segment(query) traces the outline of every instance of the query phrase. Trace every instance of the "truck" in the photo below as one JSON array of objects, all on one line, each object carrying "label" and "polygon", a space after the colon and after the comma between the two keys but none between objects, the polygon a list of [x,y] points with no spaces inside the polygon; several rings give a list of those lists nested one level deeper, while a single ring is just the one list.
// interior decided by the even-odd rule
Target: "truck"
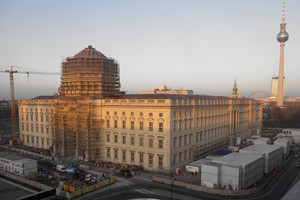
[{"label": "truck", "polygon": [[57,169],[56,170],[64,173],[65,171],[66,173],[66,167],[63,165],[61,165],[57,164],[53,166],[53,169]]}]

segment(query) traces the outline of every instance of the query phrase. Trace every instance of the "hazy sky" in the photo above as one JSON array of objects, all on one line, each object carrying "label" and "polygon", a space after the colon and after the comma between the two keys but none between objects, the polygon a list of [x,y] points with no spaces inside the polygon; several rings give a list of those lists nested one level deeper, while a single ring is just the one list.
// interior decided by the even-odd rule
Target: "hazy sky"
[{"label": "hazy sky", "polygon": [[[11,66],[17,66],[19,71],[43,71],[60,72],[60,65],[63,58],[74,55],[89,45],[93,46],[107,56],[115,58],[120,64],[121,89],[129,93],[139,93],[143,90],[148,90],[161,85],[167,85],[174,89],[178,88],[191,89],[198,94],[230,96],[235,78],[239,89],[244,96],[248,96],[251,92],[260,90],[270,93],[271,76],[278,75],[280,46],[275,37],[279,34],[282,15],[282,0],[108,0],[104,1],[62,0],[28,0],[24,1],[0,0],[0,70],[7,69]],[[285,46],[285,60],[286,96],[300,97],[300,19],[300,0],[286,0],[286,15],[287,31],[290,37]],[[15,74],[15,88],[16,98],[30,98],[40,95],[52,94],[57,91],[60,83],[60,77],[51,75],[35,75]],[[0,73],[0,99],[9,98],[9,79],[7,73]]]}]

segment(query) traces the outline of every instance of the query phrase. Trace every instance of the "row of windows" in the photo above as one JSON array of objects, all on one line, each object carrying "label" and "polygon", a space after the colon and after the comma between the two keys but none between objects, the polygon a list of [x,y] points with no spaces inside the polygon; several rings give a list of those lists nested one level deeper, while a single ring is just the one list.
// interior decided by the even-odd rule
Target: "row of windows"
[{"label": "row of windows", "polygon": [[226,127],[224,126],[225,127],[221,127],[207,130],[198,132],[196,134],[196,142],[211,138],[217,137],[218,136],[219,136],[223,135],[221,134],[226,132]]},{"label": "row of windows", "polygon": [[[28,112],[28,108],[25,109],[23,108],[21,109],[23,113],[26,109],[26,112]],[[30,108],[30,112],[33,112],[33,110],[34,109]],[[35,108],[35,112],[38,112],[38,110],[39,109]],[[43,112],[43,110],[41,107],[40,112]],[[52,114],[53,113],[53,109],[51,109]],[[48,109],[44,109],[46,110],[47,113],[48,111]]]},{"label": "row of windows", "polygon": [[[187,134],[183,136],[175,137],[173,139],[173,148],[180,147],[181,147],[183,143],[184,146],[188,144],[192,144],[192,134],[187,135]],[[185,138],[184,139],[184,140],[181,139]],[[184,142],[184,143],[181,142],[185,141]]]},{"label": "row of windows", "polygon": [[[39,120],[39,118],[37,114],[33,115],[34,114],[30,114],[30,121],[34,121],[34,118],[37,123]],[[41,112],[40,117],[40,122],[44,122],[44,116]],[[49,117],[48,115],[44,115],[46,116],[45,119],[47,123],[49,121]],[[27,113],[25,116],[26,117],[26,121],[29,121],[29,117],[28,119],[29,115]],[[21,114],[21,119],[24,120],[24,115],[25,114]],[[34,117],[35,115],[35,119]]]},{"label": "row of windows", "polygon": [[192,157],[192,150],[185,150],[185,151],[174,154],[173,157],[172,164],[175,164],[183,162],[191,159]]},{"label": "row of windows", "polygon": [[[148,114],[149,117],[153,117],[153,113],[151,112],[149,113]],[[139,116],[144,116],[144,113],[143,112],[139,112]],[[159,117],[163,117],[163,113],[159,113]],[[116,111],[114,111],[114,115],[118,115],[118,112]],[[126,112],[123,111],[122,114],[124,117],[126,114]],[[130,115],[133,116],[134,116],[134,112],[130,112]],[[110,111],[106,111],[106,114],[109,115],[110,113]]]},{"label": "row of windows", "polygon": [[[135,123],[134,121],[130,121],[130,129],[133,130],[135,129]],[[153,131],[153,122],[149,122],[148,126],[148,130],[151,131]],[[139,130],[144,130],[144,122],[139,122]],[[163,123],[159,123],[159,127],[158,131],[161,132],[163,132]],[[114,125],[113,128],[118,128],[118,120],[113,120]],[[122,129],[126,129],[126,121],[124,120],[122,120]],[[106,123],[106,127],[109,128],[110,128],[110,120],[107,120]]]},{"label": "row of windows", "polygon": [[[206,109],[200,110],[200,109],[196,111],[196,113],[198,116],[202,115],[206,115],[210,114],[214,115],[214,114],[218,115],[222,115],[226,114],[227,110],[226,112],[224,109],[213,111],[215,110],[210,110]],[[192,117],[193,111],[189,110],[184,110],[182,111],[174,111],[173,114],[174,117]]]},{"label": "row of windows", "polygon": [[[113,158],[116,159],[120,158],[119,157],[119,149],[113,149],[113,151],[114,152],[111,152],[111,148],[107,148],[106,151],[106,156],[108,159],[112,157],[112,155],[111,154],[113,153]],[[144,157],[145,159],[144,153],[138,153],[138,160],[140,164],[144,164]],[[148,154],[148,162],[149,166],[153,165],[154,161],[154,155],[152,154]],[[136,162],[136,156],[135,158],[136,152],[132,151],[129,152],[130,156],[130,162]],[[124,162],[128,161],[127,160],[127,151],[125,150],[121,150],[121,157]],[[163,156],[157,156],[158,161],[158,165],[159,167],[163,167]]]},{"label": "row of windows", "polygon": [[45,148],[45,143],[48,147],[50,144],[50,139],[48,138],[41,137],[37,136],[23,135],[22,136],[21,140],[22,140],[24,144],[30,145],[43,148],[44,146]]},{"label": "row of windows", "polygon": [[[44,133],[44,131],[48,134],[50,133],[50,129],[49,126],[46,126],[44,130],[44,126],[42,124],[39,128],[39,125],[35,125],[35,127],[32,123],[29,127],[29,124],[26,124],[26,130],[28,132],[29,132],[29,128],[30,126],[30,131],[33,132],[39,133],[39,129],[40,131],[40,133]],[[24,131],[25,130],[25,126],[23,123],[22,125],[22,131]]]},{"label": "row of windows", "polygon": [[[119,144],[119,135],[115,134],[113,136],[113,143]],[[148,147],[152,148],[154,147],[153,144],[154,139],[152,138],[148,138]],[[127,137],[126,135],[122,135],[121,138],[121,144],[127,144]],[[162,149],[163,149],[163,139],[158,139],[158,144],[157,148]],[[135,145],[135,136],[130,136],[130,145]],[[139,137],[139,146],[144,146],[144,139],[143,137]],[[109,133],[107,133],[106,138],[106,142],[111,142],[111,134]]]},{"label": "row of windows", "polygon": [[[214,117],[208,117],[200,118],[196,119],[196,125],[198,128],[206,126],[215,125],[220,123],[224,123],[227,122],[227,118],[224,116],[216,116]],[[193,128],[192,123],[193,120],[183,120],[185,121],[180,120],[178,121],[174,121],[173,128],[174,131],[180,130],[179,131],[183,130],[192,129]]]}]

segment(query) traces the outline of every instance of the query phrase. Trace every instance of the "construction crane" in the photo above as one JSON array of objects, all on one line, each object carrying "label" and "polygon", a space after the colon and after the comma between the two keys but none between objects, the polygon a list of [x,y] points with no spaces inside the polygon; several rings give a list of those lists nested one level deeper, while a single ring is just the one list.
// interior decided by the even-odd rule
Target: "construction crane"
[{"label": "construction crane", "polygon": [[26,75],[33,74],[37,74],[54,75],[60,75],[60,73],[39,72],[31,71],[23,71],[13,70],[14,67],[12,66],[11,65],[10,70],[0,70],[1,73],[9,73],[10,87],[11,106],[11,112],[12,130],[12,139],[13,143],[14,143],[18,142],[18,138],[19,139],[16,134],[16,123],[15,100],[14,83],[14,78],[13,74],[15,73],[28,74]]}]

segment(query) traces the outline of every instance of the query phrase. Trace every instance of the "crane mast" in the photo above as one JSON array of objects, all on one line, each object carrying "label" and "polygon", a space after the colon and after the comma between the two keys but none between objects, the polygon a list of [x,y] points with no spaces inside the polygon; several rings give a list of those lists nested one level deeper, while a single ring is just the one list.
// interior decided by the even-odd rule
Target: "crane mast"
[{"label": "crane mast", "polygon": [[12,128],[12,138],[14,143],[17,139],[16,132],[16,116],[15,101],[14,84],[14,78],[13,73],[15,73],[18,71],[14,71],[12,65],[11,68],[9,72],[10,82],[10,89],[11,105],[11,112]]},{"label": "crane mast", "polygon": [[12,67],[11,65],[10,70],[0,70],[0,72],[5,73],[9,73],[10,84],[10,88],[11,106],[11,111],[12,129],[12,142],[16,144],[18,142],[18,138],[16,134],[16,107],[15,100],[14,83],[14,73],[20,73],[29,75],[30,74],[37,74],[60,75],[60,73],[53,73],[41,72],[27,71],[25,72],[21,71],[13,70],[13,65]]}]

